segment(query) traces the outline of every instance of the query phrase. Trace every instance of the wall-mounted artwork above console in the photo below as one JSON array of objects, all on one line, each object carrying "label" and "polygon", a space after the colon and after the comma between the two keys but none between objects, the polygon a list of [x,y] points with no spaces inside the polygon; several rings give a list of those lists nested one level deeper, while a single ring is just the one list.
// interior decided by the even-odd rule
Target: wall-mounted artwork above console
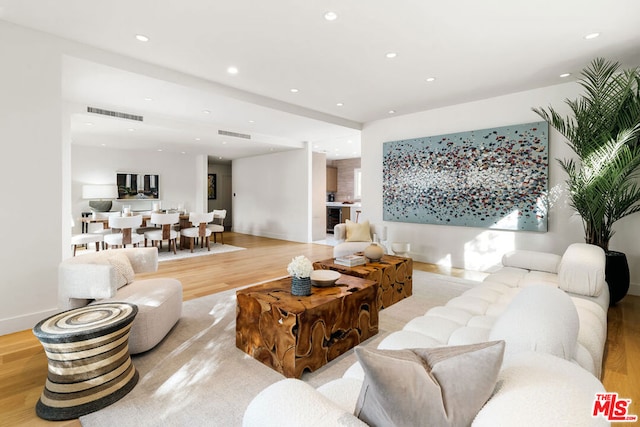
[{"label": "wall-mounted artwork above console", "polygon": [[118,199],[159,199],[159,175],[149,174],[123,173],[117,173]]}]

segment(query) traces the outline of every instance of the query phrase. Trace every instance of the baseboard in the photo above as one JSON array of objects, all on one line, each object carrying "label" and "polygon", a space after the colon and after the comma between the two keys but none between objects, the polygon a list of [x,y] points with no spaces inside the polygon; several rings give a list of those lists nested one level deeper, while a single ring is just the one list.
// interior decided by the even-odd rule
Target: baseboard
[{"label": "baseboard", "polygon": [[60,312],[59,308],[52,309],[11,318],[1,319],[0,322],[0,335],[4,335],[12,333],[31,329],[40,321]]}]

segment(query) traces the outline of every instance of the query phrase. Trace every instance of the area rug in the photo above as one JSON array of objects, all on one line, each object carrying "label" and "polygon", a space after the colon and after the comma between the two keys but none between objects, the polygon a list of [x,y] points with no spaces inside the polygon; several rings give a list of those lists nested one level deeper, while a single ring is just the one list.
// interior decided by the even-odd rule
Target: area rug
[{"label": "area rug", "polygon": [[[285,377],[253,359],[235,347],[235,312],[236,304],[235,289],[185,302],[181,319],[163,342],[147,353],[133,357],[133,362],[140,374],[139,383],[126,397],[106,408],[79,418],[83,426],[178,426],[240,426],[246,408],[254,396],[269,385]],[[429,308],[443,304],[478,283],[470,281],[418,271],[414,271],[413,280],[414,295],[380,312],[379,334],[362,344],[375,347],[390,332],[401,329],[404,324],[415,316],[424,314]],[[355,362],[355,354],[351,350],[317,371],[304,374],[302,379],[315,387],[342,376],[345,370]]]},{"label": "area rug", "polygon": [[168,251],[166,244],[163,247],[158,253],[158,261],[160,262],[194,257],[212,255],[223,253],[245,250],[246,248],[226,244],[216,243],[210,243],[210,251],[206,247],[202,248],[198,245],[191,254],[190,249],[178,249],[174,255],[173,251]]}]

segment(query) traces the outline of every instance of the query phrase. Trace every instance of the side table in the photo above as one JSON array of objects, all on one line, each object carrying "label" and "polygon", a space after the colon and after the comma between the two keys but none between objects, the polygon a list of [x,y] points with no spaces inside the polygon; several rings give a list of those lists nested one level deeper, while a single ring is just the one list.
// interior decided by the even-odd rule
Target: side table
[{"label": "side table", "polygon": [[[412,295],[412,282],[413,262],[411,258],[402,257],[390,255],[384,255],[379,261],[369,262],[363,265],[351,267],[340,265],[335,263],[335,259],[313,262],[314,269],[326,269],[338,271],[342,274],[349,275],[375,281],[379,284],[378,297],[378,307],[380,310],[390,306],[403,299]],[[358,255],[362,255],[361,251]]]},{"label": "side table", "polygon": [[117,302],[91,305],[62,312],[39,322],[33,329],[34,334],[42,344],[48,359],[48,377],[44,389],[36,406],[36,414],[43,419],[58,421],[76,418],[103,408],[117,401],[131,391],[138,381],[138,374],[130,358],[128,347],[129,330],[138,311],[137,305]]}]

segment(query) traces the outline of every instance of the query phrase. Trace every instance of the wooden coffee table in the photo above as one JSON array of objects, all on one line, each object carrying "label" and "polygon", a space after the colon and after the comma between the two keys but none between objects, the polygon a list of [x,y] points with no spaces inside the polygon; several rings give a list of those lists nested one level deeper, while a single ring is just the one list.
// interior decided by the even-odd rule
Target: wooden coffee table
[{"label": "wooden coffee table", "polygon": [[412,295],[412,281],[413,263],[411,258],[400,257],[391,255],[384,255],[379,261],[373,262],[358,266],[350,267],[343,266],[335,263],[335,259],[313,262],[314,269],[328,269],[337,271],[345,275],[349,275],[375,281],[379,283],[378,308],[383,309],[390,306],[403,299]]},{"label": "wooden coffee table", "polygon": [[236,346],[259,361],[288,377],[300,378],[304,371],[313,371],[369,338],[378,333],[377,282],[343,274],[333,287],[319,288],[313,287],[311,296],[295,296],[291,294],[291,277],[279,279],[237,291],[236,330]]}]

